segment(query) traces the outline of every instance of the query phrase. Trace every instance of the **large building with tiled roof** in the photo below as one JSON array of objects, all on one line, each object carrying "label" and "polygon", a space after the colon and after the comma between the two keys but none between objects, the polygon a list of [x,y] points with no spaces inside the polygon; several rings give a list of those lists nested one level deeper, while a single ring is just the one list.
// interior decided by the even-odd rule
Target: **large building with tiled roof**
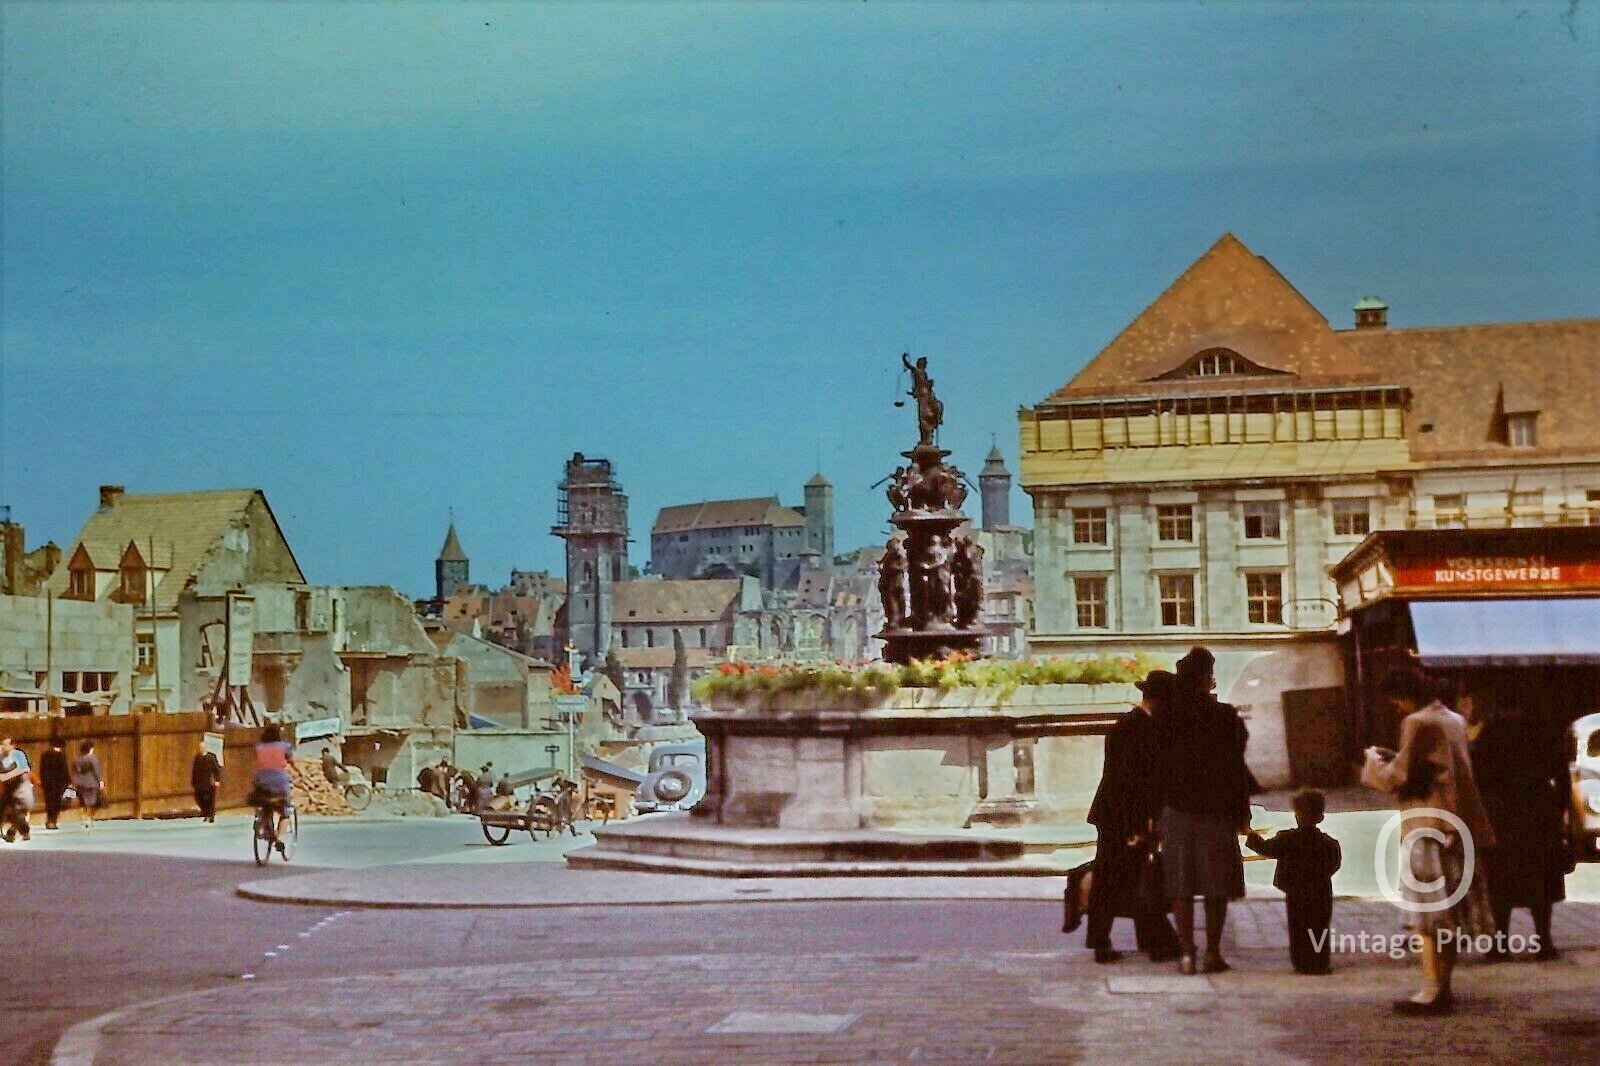
[{"label": "large building with tiled roof", "polygon": [[805,504],[799,507],[784,506],[776,496],[708,501],[662,507],[651,530],[651,572],[669,580],[747,575],[757,577],[769,589],[793,587],[807,559],[830,564],[834,547],[832,485],[819,472],[804,487]]},{"label": "large building with tiled roof", "polygon": [[1271,264],[1227,233],[1064,386],[1020,414],[1021,480],[1035,510],[1034,650],[1048,652],[1148,651],[1175,658],[1196,642],[1217,652],[1220,688],[1251,714],[1252,761],[1266,783],[1286,781],[1295,740],[1285,720],[1310,720],[1341,702],[1343,678],[1333,634],[1336,595],[1327,570],[1374,529],[1600,522],[1600,319],[1390,330],[1384,301],[1368,296],[1355,305],[1355,328],[1335,329]]}]

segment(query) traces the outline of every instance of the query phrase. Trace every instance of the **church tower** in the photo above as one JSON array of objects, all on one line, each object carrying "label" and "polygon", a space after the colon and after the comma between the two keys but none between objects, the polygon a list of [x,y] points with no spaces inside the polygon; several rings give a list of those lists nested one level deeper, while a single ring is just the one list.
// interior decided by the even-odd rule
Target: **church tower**
[{"label": "church tower", "polygon": [[461,546],[452,520],[449,525],[444,543],[435,563],[436,595],[437,600],[447,599],[459,589],[469,583],[469,561]]},{"label": "church tower", "polygon": [[1012,476],[1006,466],[997,445],[992,447],[978,478],[981,498],[981,528],[987,530],[1010,525],[1009,511]]},{"label": "church tower", "polygon": [[588,458],[576,452],[565,465],[564,477],[558,486],[558,516],[551,533],[566,540],[566,623],[561,638],[577,646],[584,663],[594,669],[603,661],[609,648],[613,615],[613,587],[628,578],[627,499],[614,475],[609,460]]},{"label": "church tower", "polygon": [[807,547],[819,553],[821,566],[826,567],[833,565],[834,549],[833,486],[819,471],[804,485],[804,511]]}]

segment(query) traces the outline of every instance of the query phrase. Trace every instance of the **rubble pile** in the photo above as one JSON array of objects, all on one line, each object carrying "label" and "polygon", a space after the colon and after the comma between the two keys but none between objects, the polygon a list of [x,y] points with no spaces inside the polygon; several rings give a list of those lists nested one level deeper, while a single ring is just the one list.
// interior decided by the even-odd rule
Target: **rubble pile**
[{"label": "rubble pile", "polygon": [[342,792],[326,779],[321,770],[320,764],[310,764],[304,768],[298,761],[290,764],[291,792],[292,802],[301,813],[333,815],[349,815],[354,813],[345,800]]}]

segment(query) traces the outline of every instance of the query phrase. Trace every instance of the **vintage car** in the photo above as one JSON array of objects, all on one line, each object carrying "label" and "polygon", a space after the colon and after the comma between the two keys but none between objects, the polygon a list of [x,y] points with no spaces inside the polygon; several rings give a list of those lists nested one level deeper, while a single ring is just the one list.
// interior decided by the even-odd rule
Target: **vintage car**
[{"label": "vintage car", "polygon": [[706,755],[704,742],[661,744],[651,752],[645,777],[636,794],[635,807],[640,813],[689,810],[704,796],[706,785]]},{"label": "vintage car", "polygon": [[1574,856],[1580,861],[1600,861],[1600,712],[1577,718],[1570,730],[1571,807],[1570,811],[1569,836]]}]

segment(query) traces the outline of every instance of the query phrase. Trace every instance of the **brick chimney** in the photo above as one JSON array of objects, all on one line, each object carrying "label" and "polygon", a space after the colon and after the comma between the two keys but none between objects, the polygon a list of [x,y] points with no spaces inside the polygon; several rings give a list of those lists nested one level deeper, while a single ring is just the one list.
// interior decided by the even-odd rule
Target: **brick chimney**
[{"label": "brick chimney", "polygon": [[1377,296],[1365,296],[1354,304],[1355,329],[1385,329],[1387,325],[1387,315],[1388,305]]},{"label": "brick chimney", "polygon": [[125,493],[125,487],[118,485],[101,485],[99,489],[99,511],[110,510]]}]

